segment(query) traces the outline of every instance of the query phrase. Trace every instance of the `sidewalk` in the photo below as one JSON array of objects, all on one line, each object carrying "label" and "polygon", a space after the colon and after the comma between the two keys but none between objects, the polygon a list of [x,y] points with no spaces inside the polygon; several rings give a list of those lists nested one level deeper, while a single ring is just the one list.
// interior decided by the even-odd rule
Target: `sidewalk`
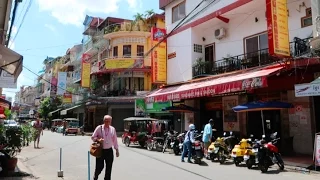
[{"label": "sidewalk", "polygon": [[34,178],[32,171],[24,165],[22,161],[23,161],[22,159],[18,159],[17,167],[16,168],[15,172],[10,173],[13,175],[9,175],[10,177],[1,178],[1,179],[6,180],[30,180],[39,179],[35,177]]}]

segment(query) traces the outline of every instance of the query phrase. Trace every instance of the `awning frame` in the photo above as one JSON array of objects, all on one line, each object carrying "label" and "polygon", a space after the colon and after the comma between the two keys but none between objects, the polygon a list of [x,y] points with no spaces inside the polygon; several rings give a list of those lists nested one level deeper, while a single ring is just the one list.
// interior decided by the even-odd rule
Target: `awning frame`
[{"label": "awning frame", "polygon": [[51,117],[53,113],[55,113],[61,110],[61,108],[57,109],[53,111],[48,113],[48,117]]},{"label": "awning frame", "polygon": [[74,106],[70,108],[63,110],[60,112],[60,115],[67,115],[67,112],[70,110],[76,109],[77,108],[81,106],[82,105],[77,105],[75,106]]}]

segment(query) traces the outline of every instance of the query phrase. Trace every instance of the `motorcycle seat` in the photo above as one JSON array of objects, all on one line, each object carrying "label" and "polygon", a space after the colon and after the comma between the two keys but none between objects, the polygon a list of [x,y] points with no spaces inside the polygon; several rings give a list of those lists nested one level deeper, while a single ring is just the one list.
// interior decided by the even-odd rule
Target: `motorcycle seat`
[{"label": "motorcycle seat", "polygon": [[164,140],[164,138],[160,137],[155,137],[152,139],[157,140]]}]

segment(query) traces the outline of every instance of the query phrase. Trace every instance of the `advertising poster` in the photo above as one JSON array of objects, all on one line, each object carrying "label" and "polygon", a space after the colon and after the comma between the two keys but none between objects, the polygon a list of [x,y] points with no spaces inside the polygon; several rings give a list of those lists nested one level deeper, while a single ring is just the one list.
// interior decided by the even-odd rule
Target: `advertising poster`
[{"label": "advertising poster", "polygon": [[151,42],[152,46],[153,46],[157,45],[160,41],[161,43],[152,51],[151,55],[152,65],[151,70],[152,68],[152,82],[155,83],[161,83],[165,84],[167,80],[167,57],[166,52],[167,48],[167,44],[166,40],[162,41],[162,43],[161,41],[166,35],[166,31],[167,30],[154,27],[153,27],[151,31],[151,37],[152,35]]},{"label": "advertising poster", "polygon": [[136,99],[135,102],[135,116],[145,116],[146,107],[145,100],[143,99]]},{"label": "advertising poster", "polygon": [[91,70],[90,55],[88,54],[83,54],[82,57],[82,63],[81,80],[81,87],[85,88],[89,88],[90,86],[90,76]]},{"label": "advertising poster", "polygon": [[57,85],[58,83],[57,87],[58,85],[57,90],[57,95],[62,95],[64,94],[66,90],[67,80],[67,72],[58,72],[58,80]]},{"label": "advertising poster", "polygon": [[274,55],[287,57],[290,56],[289,32],[288,29],[288,17],[287,0],[266,0],[266,5],[267,25],[268,33],[269,53],[270,55]]}]

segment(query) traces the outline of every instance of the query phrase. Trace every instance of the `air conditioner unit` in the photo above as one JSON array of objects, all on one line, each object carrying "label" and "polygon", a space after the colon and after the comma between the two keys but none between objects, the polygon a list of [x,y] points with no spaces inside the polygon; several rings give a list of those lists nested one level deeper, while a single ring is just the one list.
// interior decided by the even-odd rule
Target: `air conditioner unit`
[{"label": "air conditioner unit", "polygon": [[220,40],[221,39],[225,37],[226,35],[226,29],[224,28],[218,28],[220,29],[216,29],[215,32],[215,38]]}]

